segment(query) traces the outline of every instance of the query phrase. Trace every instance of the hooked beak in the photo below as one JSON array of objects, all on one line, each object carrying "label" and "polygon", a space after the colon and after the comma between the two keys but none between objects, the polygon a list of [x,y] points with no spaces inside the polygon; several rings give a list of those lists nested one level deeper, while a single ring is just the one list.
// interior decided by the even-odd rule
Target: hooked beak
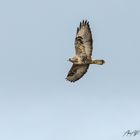
[{"label": "hooked beak", "polygon": [[68,61],[72,62],[71,58],[70,58],[66,61]]},{"label": "hooked beak", "polygon": [[70,57],[67,61],[72,62],[73,62]]}]

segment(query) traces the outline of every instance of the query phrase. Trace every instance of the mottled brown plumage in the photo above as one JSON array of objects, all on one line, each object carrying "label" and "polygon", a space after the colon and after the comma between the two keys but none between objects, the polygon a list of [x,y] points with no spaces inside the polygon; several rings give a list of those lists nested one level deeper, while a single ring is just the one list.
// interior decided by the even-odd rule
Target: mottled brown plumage
[{"label": "mottled brown plumage", "polygon": [[90,29],[89,22],[82,20],[84,21],[80,22],[80,26],[77,29],[77,31],[75,41],[75,49],[76,55],[72,58],[69,59],[69,61],[73,63],[73,64],[68,74],[66,79],[69,81],[74,82],[78,80],[86,73],[88,69],[90,64],[97,64],[101,65],[104,64],[105,61],[103,60],[92,60],[91,55],[92,55],[93,45],[92,34]]}]

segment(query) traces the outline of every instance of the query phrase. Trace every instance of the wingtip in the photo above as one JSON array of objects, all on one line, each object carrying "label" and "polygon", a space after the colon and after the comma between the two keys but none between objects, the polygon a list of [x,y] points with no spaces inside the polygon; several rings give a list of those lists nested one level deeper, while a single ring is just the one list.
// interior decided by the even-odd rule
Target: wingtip
[{"label": "wingtip", "polygon": [[[88,20],[84,20],[83,18],[82,22],[79,23],[82,25],[88,25],[89,27],[89,21]],[[81,27],[81,26],[80,25],[80,27]]]},{"label": "wingtip", "polygon": [[82,22],[80,22],[80,29],[82,25]]},{"label": "wingtip", "polygon": [[73,83],[76,81],[69,80],[67,76],[65,79],[65,80],[70,82]]},{"label": "wingtip", "polygon": [[79,29],[77,26],[77,34],[79,30]]}]

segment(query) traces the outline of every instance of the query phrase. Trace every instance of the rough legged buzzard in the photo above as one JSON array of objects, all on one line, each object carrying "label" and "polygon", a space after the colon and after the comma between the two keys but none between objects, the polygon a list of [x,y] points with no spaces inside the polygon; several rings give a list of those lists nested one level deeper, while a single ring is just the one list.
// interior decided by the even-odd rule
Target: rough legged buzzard
[{"label": "rough legged buzzard", "polygon": [[77,81],[78,80],[86,73],[88,69],[90,64],[96,64],[101,65],[105,63],[105,61],[103,60],[93,60],[91,56],[92,55],[93,45],[92,34],[90,29],[89,22],[82,20],[84,21],[80,22],[80,26],[77,29],[77,31],[75,41],[75,50],[76,54],[73,58],[69,58],[69,61],[73,63],[73,64],[66,78],[68,81],[73,82]]}]

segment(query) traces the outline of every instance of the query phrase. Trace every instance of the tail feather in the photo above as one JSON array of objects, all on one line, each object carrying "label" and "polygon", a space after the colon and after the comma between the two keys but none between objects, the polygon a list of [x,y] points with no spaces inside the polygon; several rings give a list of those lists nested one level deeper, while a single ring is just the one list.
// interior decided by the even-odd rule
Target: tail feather
[{"label": "tail feather", "polygon": [[106,62],[103,60],[92,60],[91,64],[95,64],[102,65]]}]

